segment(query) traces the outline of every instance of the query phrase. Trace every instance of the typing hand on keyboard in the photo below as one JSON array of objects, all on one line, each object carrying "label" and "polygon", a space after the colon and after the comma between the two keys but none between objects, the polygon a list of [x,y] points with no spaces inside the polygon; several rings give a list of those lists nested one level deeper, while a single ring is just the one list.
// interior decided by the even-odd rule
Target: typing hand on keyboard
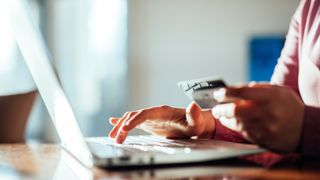
[{"label": "typing hand on keyboard", "polygon": [[201,138],[211,138],[213,132],[215,128],[215,122],[210,110],[201,110],[195,103],[191,103],[187,109],[184,109],[167,106],[151,107],[152,108],[143,109],[138,111],[128,112],[121,118],[117,117],[110,118],[110,123],[115,127],[110,131],[109,136],[115,139],[117,143],[123,143],[131,130],[135,128],[139,128],[143,130],[152,134],[163,136],[169,138],[190,138],[195,136]]}]

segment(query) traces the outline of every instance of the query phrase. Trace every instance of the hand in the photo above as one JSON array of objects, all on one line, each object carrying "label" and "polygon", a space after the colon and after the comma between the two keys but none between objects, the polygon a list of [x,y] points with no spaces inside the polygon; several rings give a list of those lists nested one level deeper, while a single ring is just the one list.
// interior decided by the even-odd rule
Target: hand
[{"label": "hand", "polygon": [[123,143],[127,136],[129,131],[137,127],[142,129],[147,132],[157,135],[163,136],[169,138],[189,138],[195,136],[202,138],[211,138],[213,132],[215,128],[215,122],[210,110],[201,110],[195,103],[191,103],[187,109],[183,109],[166,106],[153,107],[136,111],[124,113],[126,114],[120,118],[110,118],[110,123],[114,126],[108,135],[112,138],[115,138],[117,143]]},{"label": "hand", "polygon": [[295,151],[299,143],[303,120],[304,109],[304,105],[303,103],[294,91],[286,87],[267,84],[256,84],[247,86],[225,88],[225,96],[216,98],[222,101],[230,98],[237,99],[231,104],[225,104],[217,105],[212,111],[213,115],[217,118],[223,117],[236,119],[237,128],[235,129],[242,133],[244,137],[264,147],[277,152],[285,153]]}]

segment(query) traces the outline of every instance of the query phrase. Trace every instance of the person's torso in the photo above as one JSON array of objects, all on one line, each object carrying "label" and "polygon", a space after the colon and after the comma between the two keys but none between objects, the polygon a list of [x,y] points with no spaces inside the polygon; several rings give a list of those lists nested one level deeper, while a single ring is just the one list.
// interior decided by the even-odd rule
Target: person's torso
[{"label": "person's torso", "polygon": [[320,0],[310,0],[305,2],[306,3],[302,12],[301,27],[300,35],[301,39],[299,45],[299,77],[298,81],[300,94],[305,104],[315,106],[320,106]]}]

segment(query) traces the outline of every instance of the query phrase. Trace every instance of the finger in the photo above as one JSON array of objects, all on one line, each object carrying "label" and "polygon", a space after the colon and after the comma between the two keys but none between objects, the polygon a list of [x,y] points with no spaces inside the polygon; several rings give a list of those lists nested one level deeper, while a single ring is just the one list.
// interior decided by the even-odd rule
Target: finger
[{"label": "finger", "polygon": [[161,120],[165,118],[169,114],[171,115],[172,113],[168,113],[172,111],[172,108],[171,108],[167,106],[160,106],[158,107],[150,107],[152,108],[142,110],[134,116],[130,118],[122,128],[123,131],[129,131],[133,129],[144,122],[145,121],[149,119],[150,120]]},{"label": "finger", "polygon": [[116,143],[122,144],[125,140],[128,135],[128,132],[124,132],[126,131],[119,130],[117,134],[115,139],[116,141]]},{"label": "finger", "polygon": [[120,119],[121,118],[114,117],[110,117],[109,119],[109,123],[112,125],[116,125],[117,123]]},{"label": "finger", "polygon": [[252,143],[255,143],[255,141],[250,137],[246,131],[242,130],[243,131],[239,131],[242,136],[248,141]]},{"label": "finger", "polygon": [[219,119],[223,117],[228,118],[234,118],[235,116],[235,105],[236,107],[235,103],[228,103],[224,104],[219,104],[215,106],[212,110],[212,115],[217,119]]},{"label": "finger", "polygon": [[189,125],[191,126],[195,126],[200,123],[198,123],[198,122],[200,118],[201,112],[201,108],[194,102],[193,102],[187,107],[186,112],[186,119]]},{"label": "finger", "polygon": [[225,88],[225,93],[222,99],[221,97],[219,98],[224,100],[228,98],[235,98],[248,100],[263,101],[269,99],[273,94],[273,89],[268,86],[264,85],[256,85],[252,86],[236,87],[231,87]]},{"label": "finger", "polygon": [[127,121],[121,129],[122,131],[126,132],[130,131],[135,128],[142,123],[147,120],[146,115],[144,114],[148,114],[152,113],[151,110],[147,111],[146,111],[143,110],[139,112],[133,116],[129,119]]},{"label": "finger", "polygon": [[253,120],[252,118],[251,123],[244,123],[243,126],[242,131],[241,129],[242,134],[245,134],[248,140],[249,139],[251,141],[261,145],[262,144],[264,144],[265,140],[269,133],[266,133],[266,132],[263,126],[262,126],[258,123],[254,123],[254,121],[258,121],[257,119]]},{"label": "finger", "polygon": [[117,134],[115,138],[116,142],[120,144],[123,143],[128,135],[128,132],[123,130],[123,128],[126,124],[127,121],[138,113],[139,112],[131,112],[122,122],[118,130]]},{"label": "finger", "polygon": [[[263,109],[250,101],[242,101],[236,103],[235,111],[235,115],[237,122],[237,127],[241,127],[236,130],[246,135],[245,137],[251,141],[256,142],[256,143],[260,142],[264,139],[266,134],[265,132],[266,122],[264,121],[263,120],[266,115]],[[270,121],[267,122],[270,123]]]},{"label": "finger", "polygon": [[132,112],[126,112],[128,113],[124,113],[126,114],[119,120],[118,121],[111,131],[110,131],[109,135],[111,138],[115,138],[117,134],[120,127],[121,127],[122,123],[125,119],[129,117]]},{"label": "finger", "polygon": [[261,111],[262,111],[262,107],[261,107],[252,101],[244,100],[240,100],[233,103],[235,105],[233,113],[234,117],[239,118],[243,120],[248,120],[260,117],[262,116]]},{"label": "finger", "polygon": [[236,131],[240,131],[241,129],[242,128],[238,125],[240,124],[238,123],[236,118],[229,118],[221,117],[220,119],[219,117],[219,122],[226,127],[232,130]]},{"label": "finger", "polygon": [[239,100],[232,103],[220,104],[215,106],[212,110],[212,114],[215,118],[219,119],[224,118],[231,119],[233,118],[240,119],[243,121],[247,121],[251,119],[255,119],[264,116],[263,112],[262,107],[261,107],[252,101],[244,100]]}]

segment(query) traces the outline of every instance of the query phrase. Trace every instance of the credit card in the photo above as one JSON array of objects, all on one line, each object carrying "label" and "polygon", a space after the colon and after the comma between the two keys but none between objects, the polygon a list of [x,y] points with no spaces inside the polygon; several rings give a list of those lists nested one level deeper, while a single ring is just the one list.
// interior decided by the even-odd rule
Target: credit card
[{"label": "credit card", "polygon": [[216,100],[213,95],[215,91],[217,91],[222,88],[226,87],[226,84],[222,79],[214,77],[208,77],[206,78],[197,79],[191,80],[178,82],[177,86],[178,85],[192,101],[194,101],[203,109],[211,109],[216,105],[219,103]]}]

